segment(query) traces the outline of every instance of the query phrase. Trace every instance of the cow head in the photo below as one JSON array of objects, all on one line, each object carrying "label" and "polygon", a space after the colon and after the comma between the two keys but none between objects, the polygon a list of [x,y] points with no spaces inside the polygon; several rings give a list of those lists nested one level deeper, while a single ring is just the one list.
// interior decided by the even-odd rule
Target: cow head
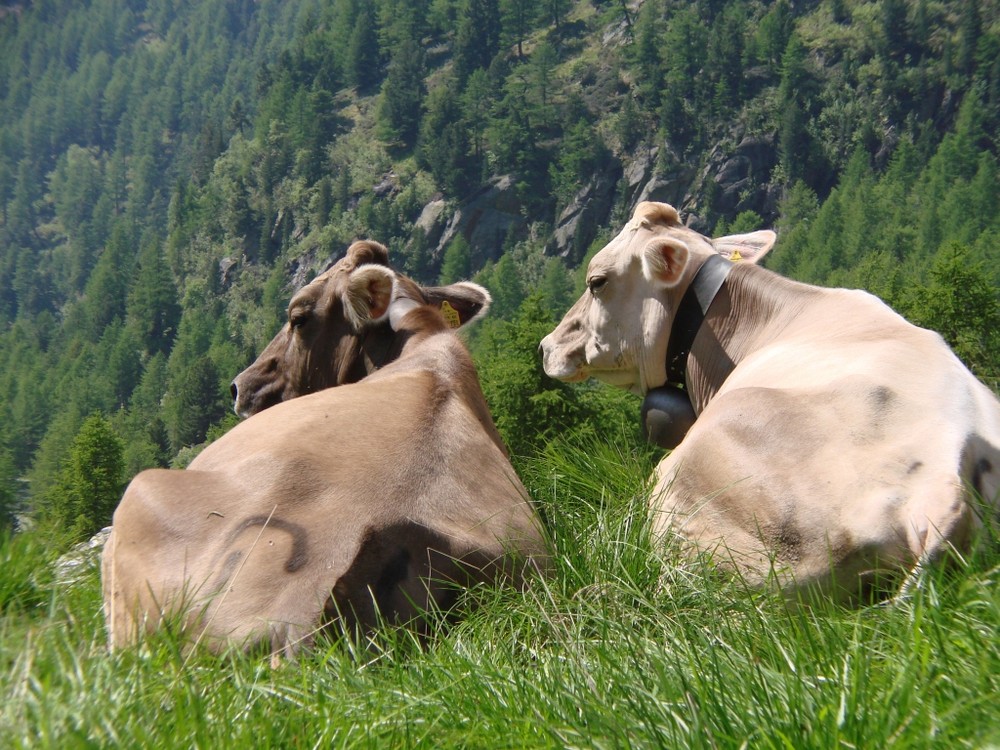
[{"label": "cow head", "polygon": [[632,219],[615,238],[592,258],[586,274],[587,290],[541,344],[547,375],[570,382],[592,378],[642,394],[666,382],[666,351],[672,320],[684,291],[704,261],[713,254],[756,264],[772,247],[776,238],[770,230],[718,238],[713,240],[681,225],[677,211],[667,204],[643,202],[637,206]]},{"label": "cow head", "polygon": [[358,241],[351,245],[345,257],[296,293],[289,304],[287,322],[255,361],[235,378],[231,386],[236,414],[247,417],[280,402],[330,387],[355,382],[399,356],[403,341],[390,324],[389,308],[392,300],[400,297],[438,306],[452,327],[457,327],[484,315],[491,299],[485,289],[469,282],[461,282],[443,287],[424,287],[389,269],[387,248],[373,241]]}]

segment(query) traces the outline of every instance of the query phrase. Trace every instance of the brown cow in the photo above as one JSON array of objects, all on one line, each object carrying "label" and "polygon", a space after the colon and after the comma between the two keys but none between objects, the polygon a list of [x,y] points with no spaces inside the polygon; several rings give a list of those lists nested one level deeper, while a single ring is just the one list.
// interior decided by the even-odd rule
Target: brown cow
[{"label": "brown cow", "polygon": [[[641,203],[622,232],[594,257],[587,271],[588,290],[542,343],[545,371],[568,382],[591,376],[646,396],[651,427],[673,451],[657,466],[652,501],[656,533],[676,532],[698,549],[711,551],[758,586],[774,575],[788,589],[816,585],[846,599],[863,592],[878,574],[907,572],[952,546],[964,550],[987,514],[995,517],[1000,491],[1000,401],[966,369],[937,334],[911,325],[872,295],[860,291],[821,288],[791,281],[753,265],[774,245],[774,233],[760,232],[711,240],[681,225],[677,212],[666,204]],[[663,389],[667,382],[687,388]]]},{"label": "brown cow", "polygon": [[[342,303],[345,283],[351,272],[365,264],[389,265],[386,247],[376,242],[358,241],[351,245],[345,257],[296,293],[289,304],[287,322],[253,364],[236,377],[231,387],[236,413],[244,418],[283,401],[330,387],[356,382],[399,356],[405,338],[392,329],[383,309],[361,326],[351,308]],[[396,283],[403,286],[408,296],[439,307],[449,325],[455,328],[482,317],[489,303],[489,296],[482,287],[463,281],[446,287],[421,287],[403,275],[396,275]],[[387,279],[376,273],[367,294],[383,299],[389,290]]]},{"label": "brown cow", "polygon": [[[147,470],[133,478],[116,512],[102,561],[105,613],[112,647],[132,642],[140,631],[158,628],[164,617],[181,617],[190,637],[214,649],[263,643],[276,655],[291,655],[330,622],[367,632],[382,621],[425,627],[421,612],[451,607],[459,588],[480,581],[521,582],[525,566],[539,565],[546,557],[539,522],[513,469],[487,409],[471,359],[436,304],[427,304],[415,285],[383,266],[384,250],[369,263],[343,262],[294,297],[289,323],[254,366],[290,383],[303,382],[292,363],[307,371],[321,365],[303,343],[318,316],[347,320],[352,330],[342,336],[355,341],[326,363],[343,372],[343,358],[359,354],[384,365],[360,381],[285,400],[247,419],[204,450],[186,470]],[[374,350],[363,329],[388,319],[384,349]],[[460,292],[482,311],[490,301],[484,289],[465,283]],[[247,397],[252,405],[277,399],[259,378],[257,391],[270,395]],[[290,354],[290,361],[268,360],[278,349]],[[390,362],[382,353],[395,349],[399,356]]]}]

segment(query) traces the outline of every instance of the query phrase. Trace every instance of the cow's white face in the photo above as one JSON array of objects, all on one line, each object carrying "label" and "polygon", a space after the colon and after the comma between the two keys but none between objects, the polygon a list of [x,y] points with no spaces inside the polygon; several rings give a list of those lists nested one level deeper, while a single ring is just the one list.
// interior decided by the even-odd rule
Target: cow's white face
[{"label": "cow's white face", "polygon": [[587,273],[587,289],[554,330],[540,342],[547,375],[571,383],[590,377],[641,394],[666,382],[666,352],[671,322],[680,299],[691,278],[707,257],[717,253],[729,258],[737,251],[743,259],[754,263],[774,245],[774,232],[758,232],[711,240],[681,225],[676,211],[666,204],[640,203],[626,228],[591,260]]}]

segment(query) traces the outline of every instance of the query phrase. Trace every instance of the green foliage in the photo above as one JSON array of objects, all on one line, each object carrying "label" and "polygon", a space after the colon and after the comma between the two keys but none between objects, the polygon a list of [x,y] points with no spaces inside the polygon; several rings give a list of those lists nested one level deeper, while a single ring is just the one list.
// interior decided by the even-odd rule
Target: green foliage
[{"label": "green foliage", "polygon": [[450,284],[468,278],[470,274],[470,248],[466,238],[459,233],[447,246],[442,260],[439,281],[441,285]]},{"label": "green foliage", "polygon": [[463,82],[477,69],[487,70],[498,51],[501,33],[500,14],[500,5],[498,0],[465,0],[460,9],[455,44],[455,72],[459,80]]},{"label": "green foliage", "polygon": [[574,301],[574,285],[571,276],[562,260],[555,258],[548,258],[545,263],[543,274],[538,287],[543,303],[550,314],[557,318],[562,316]]},{"label": "green foliage", "polygon": [[424,86],[425,71],[423,50],[417,42],[407,38],[394,52],[391,58],[379,101],[378,114],[381,127],[379,137],[390,143],[398,142],[407,147],[413,147],[418,133],[422,104],[425,95]]},{"label": "green foliage", "polygon": [[474,350],[483,390],[500,432],[513,457],[531,456],[550,438],[569,427],[576,416],[577,405],[573,392],[565,385],[546,377],[537,353],[538,341],[554,327],[555,321],[545,309],[538,295],[527,298],[512,322],[484,321],[478,335]]},{"label": "green foliage", "polygon": [[174,451],[203,441],[211,425],[225,414],[225,394],[221,384],[219,374],[211,358],[204,354],[181,368],[171,380],[165,399],[163,415],[171,447]]},{"label": "green foliage", "polygon": [[0,447],[0,534],[4,534],[14,529],[18,513],[22,510],[20,499],[18,495],[17,472],[11,452],[4,447]]},{"label": "green foliage", "polygon": [[33,613],[43,609],[50,597],[53,574],[52,566],[58,549],[49,539],[41,534],[32,532],[13,534],[7,528],[0,530],[0,608],[0,626],[5,634],[9,634],[10,618],[19,614]]},{"label": "green foliage", "polygon": [[177,290],[158,243],[154,240],[145,242],[138,256],[136,277],[128,294],[126,305],[126,318],[130,327],[138,336],[144,351],[148,354],[165,353],[169,350],[180,319],[180,308],[177,298]]},{"label": "green foliage", "polygon": [[538,4],[533,0],[500,0],[500,7],[503,38],[501,42],[507,46],[516,45],[518,59],[524,57],[524,41],[537,19],[539,12]]},{"label": "green foliage", "polygon": [[516,314],[526,295],[523,283],[517,271],[515,262],[511,253],[506,253],[494,264],[488,264],[476,277],[476,281],[482,284],[491,292],[492,302],[489,313],[489,317],[507,320],[512,319]]},{"label": "green foliage", "polygon": [[379,50],[376,22],[373,3],[358,3],[359,9],[353,27],[348,48],[347,70],[349,81],[361,91],[365,91],[372,87],[378,80]]},{"label": "green foliage", "polygon": [[552,188],[561,205],[567,204],[579,190],[582,185],[586,185],[607,157],[607,149],[593,127],[583,118],[568,129],[563,139],[560,153],[549,169]]},{"label": "green foliage", "polygon": [[124,484],[123,444],[108,421],[99,415],[92,415],[83,422],[71,445],[57,483],[48,490],[37,511],[39,523],[48,528],[68,531],[70,541],[78,541],[86,538],[110,523],[112,514],[120,499]]},{"label": "green foliage", "polygon": [[[461,102],[455,95],[454,88],[456,82],[450,79],[430,93],[426,101],[427,110],[421,124],[418,153],[419,162],[426,167],[449,196],[461,196],[480,176],[480,160],[469,153],[472,146],[464,120],[465,113]],[[482,71],[476,71],[469,83],[470,91],[474,81],[481,81]]]},{"label": "green foliage", "polygon": [[928,284],[910,287],[903,296],[902,306],[905,313],[913,322],[939,332],[969,368],[983,380],[994,383],[1000,382],[1000,294],[996,269],[986,269],[984,261],[976,261],[968,247],[957,243],[948,243],[936,255],[930,270]]},{"label": "green foliage", "polygon": [[638,426],[638,403],[634,396],[590,384],[573,387],[545,376],[538,352],[539,341],[555,326],[555,319],[540,294],[535,293],[526,298],[510,321],[487,319],[481,324],[472,346],[484,393],[500,432],[519,468],[525,459],[537,455],[552,439],[577,435],[599,435],[617,433],[627,424]]},{"label": "green foliage", "polygon": [[713,236],[721,236],[731,234],[749,233],[760,229],[765,225],[762,219],[755,211],[744,211],[736,216],[731,225],[723,220],[717,225]]}]

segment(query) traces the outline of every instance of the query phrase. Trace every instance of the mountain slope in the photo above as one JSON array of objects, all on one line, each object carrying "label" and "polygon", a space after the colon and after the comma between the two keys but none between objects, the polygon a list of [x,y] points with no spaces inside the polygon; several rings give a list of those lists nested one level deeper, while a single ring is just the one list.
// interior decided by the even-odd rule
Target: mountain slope
[{"label": "mountain slope", "polygon": [[[53,0],[0,5],[0,456],[0,482],[13,497],[16,477],[31,478],[27,498],[39,509],[60,492],[62,472],[85,417],[103,413],[123,442],[126,473],[172,460],[226,424],[228,382],[275,332],[289,294],[362,235],[387,243],[399,268],[424,281],[479,275],[498,301],[474,344],[497,409],[550,409],[544,422],[504,413],[502,422],[567,429],[619,405],[525,375],[523,387],[551,394],[542,400],[497,390],[513,364],[498,341],[518,340],[517,329],[539,330],[571,300],[577,265],[645,199],[668,200],[703,232],[778,226],[781,236],[772,267],[807,281],[868,286],[916,321],[942,330],[982,378],[996,378],[1000,354],[996,259],[1000,222],[996,132],[1000,113],[1000,8],[995,0],[768,3],[739,0],[526,3],[521,0],[331,0],[163,2]],[[508,440],[531,451],[545,436],[510,433]],[[525,308],[525,297],[541,290],[544,300]]]}]

